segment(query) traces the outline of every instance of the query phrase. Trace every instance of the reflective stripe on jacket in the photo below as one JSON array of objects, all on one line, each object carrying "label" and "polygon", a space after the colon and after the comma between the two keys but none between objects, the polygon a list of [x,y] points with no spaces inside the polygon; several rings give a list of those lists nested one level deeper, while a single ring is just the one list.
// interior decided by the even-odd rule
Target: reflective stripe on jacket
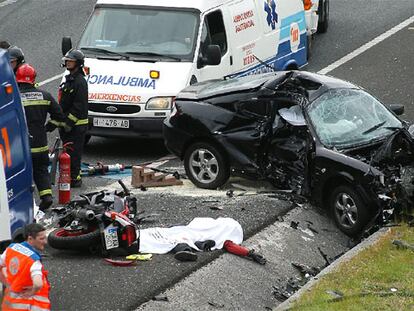
[{"label": "reflective stripe on jacket", "polygon": [[62,109],[52,96],[47,92],[36,88],[32,85],[24,83],[18,83],[25,112],[28,129],[31,136],[30,141],[30,145],[32,153],[44,152],[48,151],[47,145],[48,143],[45,125],[49,113],[51,120],[55,120],[57,122],[63,122],[65,119]]},{"label": "reflective stripe on jacket", "polygon": [[70,74],[65,76],[65,80],[60,86],[59,92],[60,96],[60,103],[66,118],[65,122],[67,126],[71,128],[74,126],[84,125],[88,124],[88,85],[84,76],[82,73],[82,69],[80,69],[72,74]]}]

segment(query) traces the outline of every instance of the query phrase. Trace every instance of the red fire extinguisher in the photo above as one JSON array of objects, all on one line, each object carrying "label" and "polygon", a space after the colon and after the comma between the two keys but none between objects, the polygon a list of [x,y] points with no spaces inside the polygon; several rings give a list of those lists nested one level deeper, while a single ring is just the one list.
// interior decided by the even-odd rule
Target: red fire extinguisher
[{"label": "red fire extinguisher", "polygon": [[71,160],[70,155],[65,151],[71,147],[67,146],[73,143],[70,142],[63,145],[63,149],[59,156],[59,178],[58,182],[59,196],[59,204],[66,204],[70,202],[70,192],[71,176],[70,171],[71,173]]}]

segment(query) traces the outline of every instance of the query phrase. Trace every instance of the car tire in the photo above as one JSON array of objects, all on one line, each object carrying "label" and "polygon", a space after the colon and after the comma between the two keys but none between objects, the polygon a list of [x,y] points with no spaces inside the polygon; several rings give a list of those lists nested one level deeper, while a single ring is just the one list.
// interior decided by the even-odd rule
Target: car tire
[{"label": "car tire", "polygon": [[99,228],[87,233],[80,232],[76,234],[71,233],[63,228],[59,228],[51,232],[48,236],[48,244],[52,247],[56,249],[71,250],[83,250],[88,249],[93,246],[100,245],[101,243],[101,234]]},{"label": "car tire", "polygon": [[340,230],[349,236],[356,236],[361,232],[369,220],[370,212],[360,195],[353,187],[346,185],[340,185],[333,190],[330,196],[329,205],[330,210],[336,224]]},{"label": "car tire", "polygon": [[192,144],[186,151],[184,157],[184,164],[186,173],[188,177],[197,187],[207,189],[215,189],[225,184],[229,178],[230,172],[226,159],[218,147],[210,143],[204,142]]},{"label": "car tire", "polygon": [[317,31],[319,33],[326,33],[328,29],[329,23],[329,0],[320,0],[319,3],[318,9],[319,19]]}]

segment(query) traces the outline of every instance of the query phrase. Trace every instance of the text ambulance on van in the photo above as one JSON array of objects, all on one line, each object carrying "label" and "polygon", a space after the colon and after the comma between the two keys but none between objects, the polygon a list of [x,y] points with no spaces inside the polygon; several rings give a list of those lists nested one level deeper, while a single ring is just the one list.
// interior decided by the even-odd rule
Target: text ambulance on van
[{"label": "text ambulance on van", "polygon": [[[307,34],[303,0],[182,0],[178,1],[164,0],[98,0],[82,35],[78,46],[86,55],[85,63],[89,88],[89,134],[99,136],[133,136],[153,138],[162,138],[162,121],[170,112],[174,96],[187,85],[213,78],[240,76],[277,70],[298,69],[307,63]],[[62,52],[66,53],[72,45],[69,37],[62,40]]]},{"label": "text ambulance on van", "polygon": [[32,164],[29,143],[29,136],[23,108],[21,102],[17,84],[16,85],[14,74],[10,66],[8,54],[6,50],[0,48],[0,163],[0,252],[5,242],[14,239],[21,240],[24,225],[33,222],[33,209]]}]

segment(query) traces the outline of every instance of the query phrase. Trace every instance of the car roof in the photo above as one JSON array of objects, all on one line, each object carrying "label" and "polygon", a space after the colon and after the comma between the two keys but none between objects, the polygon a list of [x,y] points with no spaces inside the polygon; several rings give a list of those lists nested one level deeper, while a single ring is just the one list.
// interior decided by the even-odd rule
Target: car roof
[{"label": "car roof", "polygon": [[201,100],[212,97],[233,93],[252,90],[262,86],[274,90],[284,81],[289,78],[299,81],[304,88],[308,91],[309,101],[311,101],[322,93],[329,89],[338,88],[359,88],[347,81],[325,75],[302,71],[280,71],[268,73],[248,76],[238,78],[209,80],[192,85],[184,89],[177,95],[177,99]]},{"label": "car roof", "polygon": [[98,0],[96,4],[99,5],[114,5],[137,6],[165,7],[174,8],[190,8],[199,10],[200,12],[204,12],[217,7],[225,3],[230,2],[234,0],[178,0],[156,0],[158,1],[150,0]]}]

